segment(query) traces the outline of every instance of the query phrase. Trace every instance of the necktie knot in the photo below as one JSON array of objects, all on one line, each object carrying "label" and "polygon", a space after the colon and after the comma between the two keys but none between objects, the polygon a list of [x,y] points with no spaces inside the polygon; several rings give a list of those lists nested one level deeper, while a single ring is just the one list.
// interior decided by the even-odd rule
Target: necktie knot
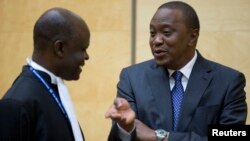
[{"label": "necktie knot", "polygon": [[172,75],[175,80],[176,81],[177,81],[181,82],[182,76],[183,74],[179,71],[175,71]]}]

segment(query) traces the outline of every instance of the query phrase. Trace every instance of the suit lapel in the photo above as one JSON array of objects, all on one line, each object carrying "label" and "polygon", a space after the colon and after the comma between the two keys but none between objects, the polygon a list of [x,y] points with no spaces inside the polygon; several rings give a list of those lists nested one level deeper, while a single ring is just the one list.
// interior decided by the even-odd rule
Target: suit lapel
[{"label": "suit lapel", "polygon": [[204,92],[208,85],[211,80],[211,74],[210,76],[211,69],[207,61],[198,53],[198,55],[197,59],[190,76],[183,100],[182,107],[179,119],[177,130],[181,131],[185,130],[188,126],[193,117],[195,111]]},{"label": "suit lapel", "polygon": [[155,106],[155,113],[157,113],[156,117],[157,116],[159,116],[155,119],[159,119],[161,120],[154,121],[156,127],[160,127],[165,129],[170,130],[172,129],[172,112],[168,112],[171,111],[172,111],[172,106],[171,102],[170,89],[168,72],[162,67],[158,66],[154,61],[154,64],[148,69],[147,73],[147,77],[149,84],[150,89],[151,87],[152,95],[154,103],[151,104],[154,106]]}]

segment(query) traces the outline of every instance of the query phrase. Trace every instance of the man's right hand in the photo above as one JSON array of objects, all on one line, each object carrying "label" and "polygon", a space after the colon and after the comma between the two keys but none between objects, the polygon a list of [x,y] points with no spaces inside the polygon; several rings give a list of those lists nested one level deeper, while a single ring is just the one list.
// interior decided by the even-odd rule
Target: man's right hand
[{"label": "man's right hand", "polygon": [[110,107],[108,110],[105,115],[106,118],[110,118],[118,123],[120,126],[121,127],[128,132],[130,132],[133,128],[134,127],[135,113],[131,108],[127,100],[126,99],[117,97],[114,102]]}]

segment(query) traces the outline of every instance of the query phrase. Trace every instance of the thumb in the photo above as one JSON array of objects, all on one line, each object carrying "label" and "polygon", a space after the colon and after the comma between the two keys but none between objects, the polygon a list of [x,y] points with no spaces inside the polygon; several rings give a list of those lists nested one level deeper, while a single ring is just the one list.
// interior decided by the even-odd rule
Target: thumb
[{"label": "thumb", "polygon": [[119,109],[123,104],[124,103],[123,100],[125,99],[117,97],[114,101],[114,103],[115,107]]}]

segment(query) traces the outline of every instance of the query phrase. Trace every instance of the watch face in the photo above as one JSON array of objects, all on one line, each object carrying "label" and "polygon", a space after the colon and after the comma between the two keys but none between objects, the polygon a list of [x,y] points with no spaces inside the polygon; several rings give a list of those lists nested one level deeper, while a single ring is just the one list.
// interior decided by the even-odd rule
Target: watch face
[{"label": "watch face", "polygon": [[164,139],[167,133],[166,131],[162,129],[159,129],[155,131],[157,138],[158,139]]}]

